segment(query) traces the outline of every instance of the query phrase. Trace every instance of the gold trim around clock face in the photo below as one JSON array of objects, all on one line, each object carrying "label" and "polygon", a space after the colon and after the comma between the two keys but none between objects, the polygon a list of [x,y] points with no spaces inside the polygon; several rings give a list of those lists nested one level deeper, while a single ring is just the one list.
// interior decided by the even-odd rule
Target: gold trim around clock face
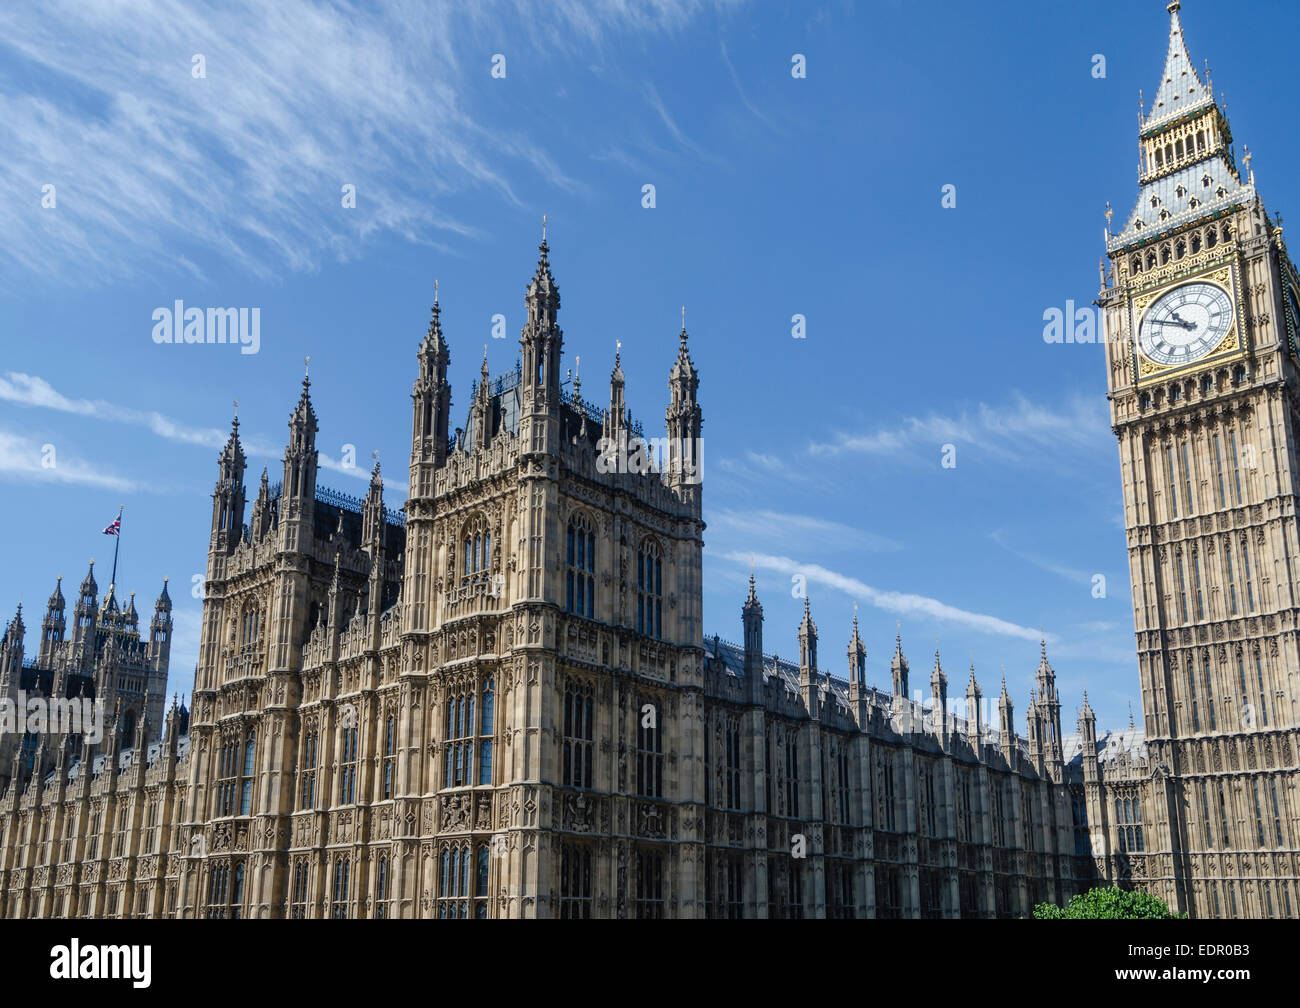
[{"label": "gold trim around clock face", "polygon": [[[1226,264],[1217,268],[1183,276],[1176,281],[1142,293],[1132,299],[1130,320],[1132,345],[1138,366],[1138,378],[1154,375],[1162,376],[1180,371],[1201,368],[1211,361],[1238,350],[1240,346],[1239,331],[1241,312],[1232,264]],[[1181,287],[1195,282],[1208,282],[1220,287],[1227,293],[1233,309],[1233,318],[1224,336],[1216,346],[1203,356],[1191,362],[1169,365],[1151,360],[1142,351],[1139,335],[1141,323],[1148,309],[1156,300]]]}]

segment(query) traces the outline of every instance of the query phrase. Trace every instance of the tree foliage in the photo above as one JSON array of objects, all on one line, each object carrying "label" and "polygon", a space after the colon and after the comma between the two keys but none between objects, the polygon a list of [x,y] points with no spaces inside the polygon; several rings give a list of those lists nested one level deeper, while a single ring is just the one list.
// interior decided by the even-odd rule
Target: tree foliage
[{"label": "tree foliage", "polygon": [[1158,897],[1144,891],[1129,891],[1114,887],[1100,887],[1072,897],[1064,907],[1049,903],[1040,903],[1034,908],[1033,917],[1039,919],[1177,919],[1186,916],[1171,913],[1166,903]]}]

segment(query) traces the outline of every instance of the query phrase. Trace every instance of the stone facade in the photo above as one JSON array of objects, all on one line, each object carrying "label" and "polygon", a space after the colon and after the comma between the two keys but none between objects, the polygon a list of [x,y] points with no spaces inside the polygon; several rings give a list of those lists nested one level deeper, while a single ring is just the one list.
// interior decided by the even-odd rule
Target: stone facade
[{"label": "stone facade", "polygon": [[865,649],[853,620],[844,678],[822,671],[810,606],[798,630],[798,664],[764,654],[762,609],[751,581],[739,645],[703,637],[699,382],[683,329],[669,379],[668,446],[657,468],[641,472],[617,355],[604,410],[582,400],[579,381],[560,382],[559,297],[544,245],[529,289],[519,368],[493,381],[484,368],[463,429],[449,430],[448,351],[437,308],[417,356],[409,498],[400,516],[385,509],[378,465],[364,501],[316,486],[315,414],[306,378],[291,423],[280,483],[263,475],[245,525],[245,461],[236,423],[218,462],[199,663],[191,712],[174,706],[161,742],[124,748],[119,730],[102,755],[43,748],[30,775],[0,803],[3,907],[7,916],[344,917],[933,917],[1026,915],[1034,902],[1066,898],[1093,877],[1082,803],[1072,799],[1053,670],[1042,653],[1023,740],[1004,686],[993,727],[972,668],[960,717],[937,654],[925,703],[909,697],[909,664],[896,640],[887,692],[868,687]]},{"label": "stone facade", "polygon": [[1134,876],[1193,916],[1293,917],[1300,908],[1300,855],[1297,851],[1297,690],[1300,667],[1297,584],[1297,479],[1300,283],[1277,222],[1265,210],[1246,156],[1244,174],[1235,161],[1229,122],[1188,57],[1176,2],[1171,4],[1170,42],[1162,83],[1140,126],[1141,192],[1124,229],[1106,241],[1110,263],[1098,301],[1103,316],[1113,426],[1119,442],[1148,762],[1143,802],[1147,823],[1145,854],[1131,858]]}]

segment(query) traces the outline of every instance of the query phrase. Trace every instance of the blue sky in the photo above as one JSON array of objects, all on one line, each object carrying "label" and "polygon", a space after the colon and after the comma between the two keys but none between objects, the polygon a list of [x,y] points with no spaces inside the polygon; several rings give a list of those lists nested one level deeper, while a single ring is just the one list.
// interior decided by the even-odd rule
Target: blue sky
[{"label": "blue sky", "polygon": [[[264,463],[275,480],[305,355],[310,354],[324,484],[360,495],[372,450],[381,451],[392,507],[402,502],[416,354],[438,277],[460,424],[485,345],[494,374],[512,366],[543,213],[547,214],[568,367],[580,355],[584,397],[605,403],[616,340],[621,340],[630,408],[658,433],[684,303],[705,420],[706,628],[736,640],[750,557],[755,558],[768,649],[792,656],[801,605],[791,576],[806,575],[825,669],[840,674],[855,599],[873,681],[885,685],[898,620],[915,681],[928,678],[937,638],[953,693],[963,692],[972,657],[986,694],[996,693],[1001,665],[1022,719],[1044,628],[1070,731],[1085,682],[1102,726],[1122,727],[1138,698],[1116,444],[1108,426],[1101,346],[1045,344],[1043,312],[1094,298],[1107,199],[1123,219],[1136,197],[1137,94],[1156,92],[1168,38],[1163,2],[866,4],[546,3],[185,5],[161,2],[84,2],[0,9],[0,424],[1,612],[24,600],[29,648],[57,572],[76,587],[93,555],[105,590],[113,543],[99,532],[126,505],[119,583],[150,605],[167,574],[178,606],[172,682],[188,692],[197,655],[199,604],[186,589],[204,567],[216,457],[237,397],[253,487]],[[1279,127],[1275,110],[1295,88],[1288,64],[1259,42],[1297,33],[1300,7],[1239,3],[1230,19],[1202,0],[1187,0],[1181,14],[1193,60],[1208,60],[1271,211],[1289,213],[1283,175],[1300,157],[1300,137]],[[259,307],[261,348],[154,344],[152,313],[180,298],[188,305]],[[347,444],[355,446],[358,469],[338,468]],[[505,316],[507,339],[491,339],[493,315]],[[793,315],[806,316],[806,339],[791,338]],[[806,78],[791,76],[793,54],[806,57]],[[956,186],[956,208],[941,207],[943,186]],[[342,186],[355,185],[356,208],[342,207]],[[55,445],[55,468],[41,467],[42,446]],[[956,446],[956,467],[941,466],[944,444]]]}]

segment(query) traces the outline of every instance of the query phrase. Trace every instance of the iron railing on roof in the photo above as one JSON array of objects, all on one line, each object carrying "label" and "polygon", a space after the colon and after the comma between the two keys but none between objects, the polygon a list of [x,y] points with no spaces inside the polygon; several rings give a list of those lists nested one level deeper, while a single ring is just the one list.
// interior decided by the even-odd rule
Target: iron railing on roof
[{"label": "iron railing on roof", "polygon": [[[329,487],[318,485],[315,491],[314,499],[318,502],[337,507],[350,513],[361,514],[364,507],[364,499],[349,495]],[[405,513],[385,507],[384,511],[386,520],[390,524],[405,526]],[[268,488],[268,500],[277,500],[282,496],[283,488],[282,483],[275,483]]]}]

